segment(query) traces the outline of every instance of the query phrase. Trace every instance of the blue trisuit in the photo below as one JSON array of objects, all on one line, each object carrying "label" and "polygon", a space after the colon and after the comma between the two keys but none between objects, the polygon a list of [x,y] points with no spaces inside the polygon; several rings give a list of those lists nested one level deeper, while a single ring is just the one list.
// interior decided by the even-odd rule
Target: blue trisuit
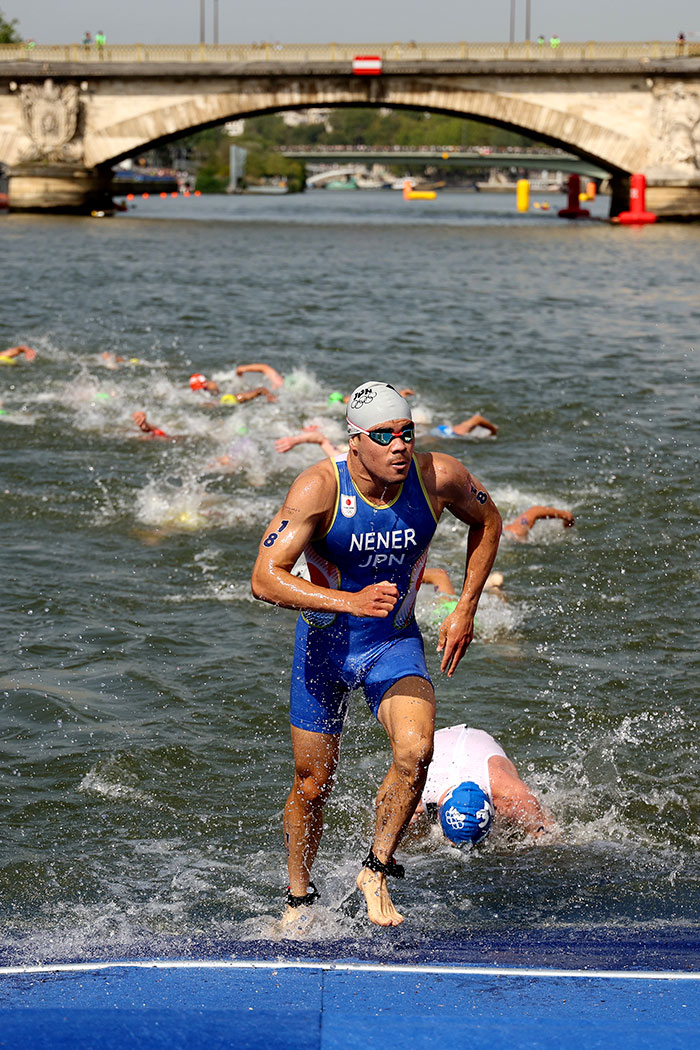
[{"label": "blue trisuit", "polygon": [[354,485],[349,473],[346,454],[333,459],[337,480],[337,498],[331,525],[324,537],[311,541],[304,550],[312,582],[326,587],[356,592],[371,584],[386,581],[397,584],[399,599],[387,618],[356,617],[349,614],[306,611],[300,615],[297,626],[291,685],[290,720],[293,726],[310,731],[337,734],[342,730],[351,691],[362,686],[375,718],[384,695],[391,686],[408,675],[430,680],[425,661],[423,641],[414,616],[415,602],[437,520],[415,461],[393,502],[379,506],[369,503]]}]

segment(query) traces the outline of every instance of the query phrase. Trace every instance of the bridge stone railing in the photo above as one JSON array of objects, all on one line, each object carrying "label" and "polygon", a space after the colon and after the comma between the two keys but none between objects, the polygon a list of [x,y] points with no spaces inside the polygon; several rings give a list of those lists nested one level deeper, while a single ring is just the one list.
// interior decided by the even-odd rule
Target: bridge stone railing
[{"label": "bridge stone railing", "polygon": [[355,55],[379,55],[386,61],[417,61],[434,62],[454,60],[488,61],[564,61],[573,63],[588,60],[649,60],[675,58],[681,56],[700,57],[700,42],[678,45],[675,41],[625,42],[562,42],[558,47],[532,42],[504,43],[473,43],[469,42],[433,43],[404,42],[347,44],[284,44],[277,42],[246,44],[192,45],[120,44],[101,47],[78,44],[42,44],[28,41],[23,43],[0,45],[0,62],[83,62],[91,64],[153,62],[176,63],[298,63],[325,62],[350,63]]}]

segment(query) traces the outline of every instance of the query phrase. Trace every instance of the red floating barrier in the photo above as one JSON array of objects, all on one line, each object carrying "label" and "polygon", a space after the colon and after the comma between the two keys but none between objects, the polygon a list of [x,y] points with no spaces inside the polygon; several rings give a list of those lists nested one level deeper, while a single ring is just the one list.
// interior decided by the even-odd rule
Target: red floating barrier
[{"label": "red floating barrier", "polygon": [[614,221],[620,224],[631,225],[651,224],[657,221],[657,214],[645,211],[646,176],[640,173],[634,173],[630,179],[630,210],[619,214]]},{"label": "red floating barrier", "polygon": [[574,173],[569,175],[568,186],[568,200],[567,207],[558,211],[558,216],[570,219],[586,218],[590,217],[590,212],[586,209],[581,208],[579,203],[580,187],[580,176]]},{"label": "red floating barrier", "polygon": [[382,72],[382,60],[381,56],[355,56],[352,61],[352,73],[356,75],[380,75]]}]

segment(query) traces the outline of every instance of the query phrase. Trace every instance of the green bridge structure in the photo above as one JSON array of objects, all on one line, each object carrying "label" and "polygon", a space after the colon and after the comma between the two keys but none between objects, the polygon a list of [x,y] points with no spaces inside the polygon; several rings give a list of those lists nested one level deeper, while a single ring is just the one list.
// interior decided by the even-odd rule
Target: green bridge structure
[{"label": "green bridge structure", "polygon": [[[8,175],[10,207],[17,210],[87,212],[104,203],[115,164],[157,145],[237,118],[315,107],[357,106],[399,108],[461,116],[515,131],[580,159],[611,178],[611,214],[627,208],[630,174],[642,173],[647,179],[647,208],[665,219],[700,218],[700,55],[697,46],[660,41],[563,43],[557,49],[531,43],[409,43],[304,44],[132,45],[85,47],[76,43],[56,45],[0,45],[0,161]],[[358,75],[354,60],[359,56],[374,56],[380,65],[375,75]]]},{"label": "green bridge structure", "polygon": [[525,170],[576,173],[592,179],[605,179],[610,175],[608,171],[581,158],[561,150],[509,147],[479,147],[463,148],[451,146],[397,147],[352,146],[335,146],[309,146],[281,147],[276,151],[287,158],[313,163],[332,163],[395,166],[399,164],[431,164],[446,168],[453,166],[480,170],[517,168]]}]

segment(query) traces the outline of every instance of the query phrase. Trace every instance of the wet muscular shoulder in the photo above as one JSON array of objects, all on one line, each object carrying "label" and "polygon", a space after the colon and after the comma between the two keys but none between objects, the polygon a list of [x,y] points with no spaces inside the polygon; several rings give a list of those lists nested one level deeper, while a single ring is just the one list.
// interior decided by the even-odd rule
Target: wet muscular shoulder
[{"label": "wet muscular shoulder", "polygon": [[315,520],[317,524],[317,531],[323,531],[334,510],[337,497],[337,474],[331,461],[326,459],[310,467],[299,475],[290,488],[282,508],[283,515],[292,522]]},{"label": "wet muscular shoulder", "polygon": [[457,459],[444,453],[425,453],[422,458],[430,459],[424,470],[425,485],[430,494],[430,498],[438,505],[440,511],[457,506],[463,509],[472,505],[475,509],[487,503],[489,498],[488,492],[473,476],[464,464]]}]

